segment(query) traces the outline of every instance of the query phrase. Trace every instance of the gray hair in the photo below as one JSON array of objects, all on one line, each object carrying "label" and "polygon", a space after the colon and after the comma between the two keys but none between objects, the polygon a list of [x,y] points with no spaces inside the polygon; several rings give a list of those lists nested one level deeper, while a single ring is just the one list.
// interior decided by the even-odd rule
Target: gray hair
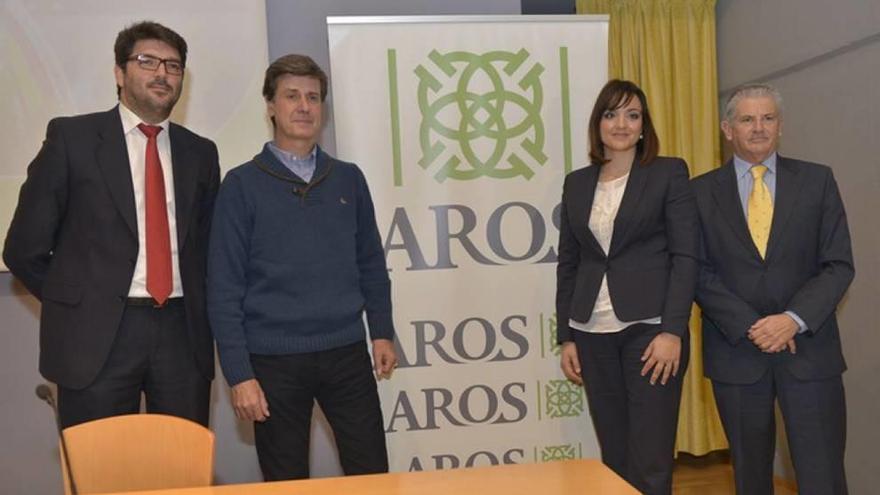
[{"label": "gray hair", "polygon": [[776,88],[771,85],[763,83],[745,84],[735,88],[727,100],[724,110],[724,116],[723,120],[732,123],[738,103],[744,98],[765,97],[772,97],[775,102],[778,114],[781,116],[783,108],[783,104],[781,94]]}]

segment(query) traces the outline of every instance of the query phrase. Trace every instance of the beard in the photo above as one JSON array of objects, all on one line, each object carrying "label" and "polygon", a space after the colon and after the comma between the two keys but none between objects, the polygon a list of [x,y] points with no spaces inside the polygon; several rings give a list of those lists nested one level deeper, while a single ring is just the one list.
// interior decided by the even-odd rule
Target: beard
[{"label": "beard", "polygon": [[[142,114],[147,117],[158,122],[167,119],[180,96],[182,84],[176,87],[168,83],[166,79],[162,77],[157,77],[150,81],[143,87],[135,87],[128,90],[122,90],[125,96],[125,100],[136,114]],[[163,90],[166,94],[163,96],[158,96],[152,92],[156,89]]]}]

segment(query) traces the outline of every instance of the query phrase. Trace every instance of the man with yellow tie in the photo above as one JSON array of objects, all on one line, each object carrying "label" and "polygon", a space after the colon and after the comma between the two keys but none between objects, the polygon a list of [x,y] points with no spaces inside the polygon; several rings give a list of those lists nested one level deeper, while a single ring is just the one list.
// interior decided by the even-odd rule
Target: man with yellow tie
[{"label": "man with yellow tie", "polygon": [[749,84],[736,89],[728,99],[721,127],[734,152],[734,157],[723,166],[693,180],[702,231],[701,269],[696,298],[703,312],[704,373],[712,380],[717,404],[730,445],[737,493],[751,495],[771,494],[775,440],[774,402],[778,401],[784,420],[800,494],[847,494],[844,466],[846,427],[845,399],[841,375],[845,368],[835,310],[855,274],[844,207],[830,167],[783,157],[776,152],[782,126],[781,98],[777,90],[765,84]]}]

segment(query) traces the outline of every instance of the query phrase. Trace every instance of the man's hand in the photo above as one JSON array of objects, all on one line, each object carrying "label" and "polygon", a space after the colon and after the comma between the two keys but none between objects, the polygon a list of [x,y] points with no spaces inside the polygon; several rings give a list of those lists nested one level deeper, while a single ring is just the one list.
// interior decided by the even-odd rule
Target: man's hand
[{"label": "man's hand", "polygon": [[574,342],[566,342],[562,344],[561,353],[561,367],[564,374],[569,380],[579,385],[583,385],[579,360],[576,347]]},{"label": "man's hand", "polygon": [[681,338],[674,334],[667,332],[662,332],[655,336],[646,348],[640,360],[645,363],[641,371],[641,376],[645,376],[653,369],[650,379],[651,386],[655,384],[659,378],[662,385],[666,384],[670,376],[676,376],[680,365],[681,343]]},{"label": "man's hand", "polygon": [[794,353],[796,347],[793,340],[799,329],[797,322],[785,313],[781,313],[761,318],[752,325],[747,333],[748,337],[758,348],[767,353],[774,353],[782,351],[788,348],[790,352]]},{"label": "man's hand", "polygon": [[251,379],[239,383],[232,387],[232,403],[237,419],[262,422],[270,416],[268,405],[264,394],[257,380]]},{"label": "man's hand", "polygon": [[396,353],[393,343],[390,339],[376,339],[372,341],[372,349],[374,369],[377,379],[381,380],[383,378],[389,379],[393,370],[398,364]]}]

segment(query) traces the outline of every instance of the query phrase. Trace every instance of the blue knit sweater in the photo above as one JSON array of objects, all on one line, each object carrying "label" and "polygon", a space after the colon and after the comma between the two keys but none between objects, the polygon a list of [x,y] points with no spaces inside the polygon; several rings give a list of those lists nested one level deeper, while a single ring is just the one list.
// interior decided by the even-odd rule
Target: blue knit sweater
[{"label": "blue knit sweater", "polygon": [[292,354],[332,349],[363,340],[365,333],[362,314],[365,310],[371,338],[393,339],[394,333],[391,310],[390,285],[383,249],[366,180],[356,165],[337,160],[318,149],[315,173],[308,185],[290,171],[266,147],[254,159],[230,171],[225,177],[216,200],[209,249],[207,291],[209,317],[224,375],[231,386],[254,377],[249,354]]}]

